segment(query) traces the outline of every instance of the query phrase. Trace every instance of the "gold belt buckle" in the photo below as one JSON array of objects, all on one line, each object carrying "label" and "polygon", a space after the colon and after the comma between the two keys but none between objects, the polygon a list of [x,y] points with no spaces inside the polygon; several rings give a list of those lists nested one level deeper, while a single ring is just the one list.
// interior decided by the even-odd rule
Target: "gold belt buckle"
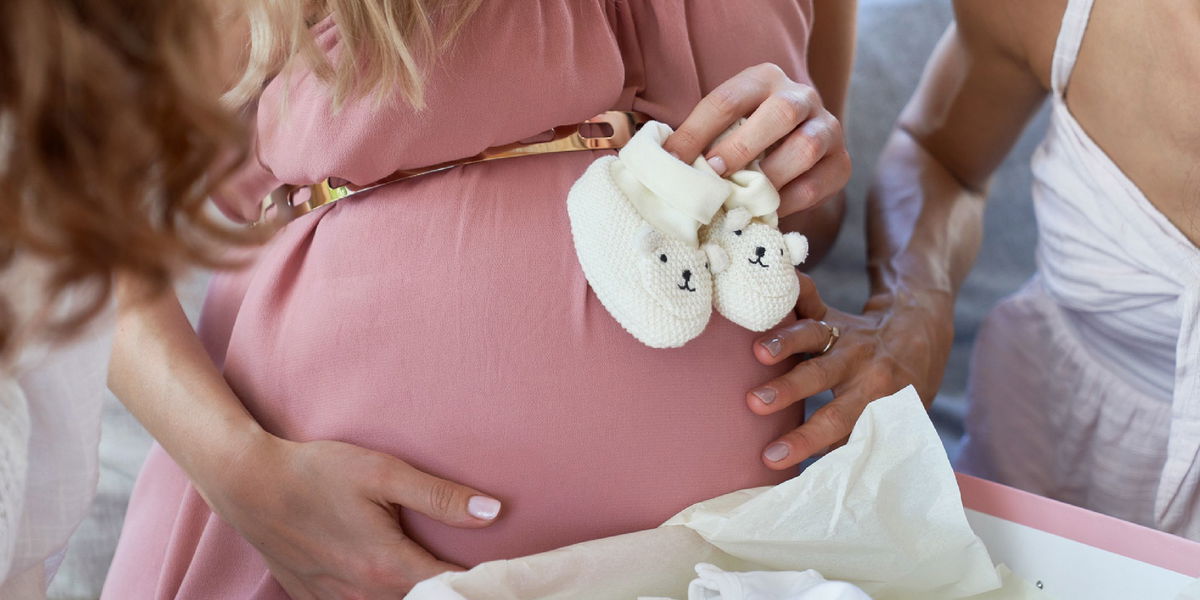
[{"label": "gold belt buckle", "polygon": [[[415,169],[399,170],[378,181],[360,186],[339,178],[330,178],[316,184],[301,186],[284,186],[274,191],[263,201],[259,220],[254,225],[260,225],[267,221],[269,210],[273,207],[290,220],[323,206],[354,195],[418,176],[445,170],[459,166],[522,156],[587,150],[618,149],[624,146],[642,125],[650,119],[646,114],[632,111],[607,111],[580,123],[556,127],[536,137],[549,139],[530,142],[519,142],[488,148],[474,156]],[[297,195],[305,189],[309,192],[305,199]],[[594,135],[598,129],[601,135]]]}]

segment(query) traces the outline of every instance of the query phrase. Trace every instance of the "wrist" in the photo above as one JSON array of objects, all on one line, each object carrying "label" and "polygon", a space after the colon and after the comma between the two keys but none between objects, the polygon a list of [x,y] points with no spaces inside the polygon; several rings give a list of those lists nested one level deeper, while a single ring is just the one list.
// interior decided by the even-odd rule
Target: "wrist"
[{"label": "wrist", "polygon": [[890,351],[895,356],[902,356],[912,383],[928,409],[936,396],[954,341],[954,295],[946,290],[897,286],[877,291],[869,297],[864,308],[864,315],[873,315],[880,324],[880,329]]},{"label": "wrist", "polygon": [[909,285],[902,283],[897,283],[885,286],[873,286],[864,307],[864,311],[874,311],[886,309],[896,309],[913,310],[937,314],[945,314],[953,309],[956,298],[954,293],[941,288]]},{"label": "wrist", "polygon": [[944,289],[907,286],[908,285],[892,285],[874,290],[868,298],[863,309],[864,314],[876,314],[885,313],[906,321],[916,320],[924,325],[925,333],[935,340],[952,340],[954,332],[954,312],[955,294]]},{"label": "wrist", "polygon": [[187,457],[178,461],[202,496],[212,505],[211,495],[229,495],[255,478],[255,474],[269,473],[274,467],[263,463],[278,454],[276,447],[285,441],[268,433],[253,418],[244,418],[223,424],[219,438],[200,451],[188,453]]}]

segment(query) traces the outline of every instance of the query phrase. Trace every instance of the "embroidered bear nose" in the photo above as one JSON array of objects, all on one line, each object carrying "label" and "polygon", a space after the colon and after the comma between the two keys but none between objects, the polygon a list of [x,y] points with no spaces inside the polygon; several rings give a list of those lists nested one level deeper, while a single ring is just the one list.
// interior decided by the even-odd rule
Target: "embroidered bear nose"
[{"label": "embroidered bear nose", "polygon": [[761,246],[756,248],[756,255],[760,258],[764,256],[766,252],[766,248]]},{"label": "embroidered bear nose", "polygon": [[689,281],[692,274],[690,270],[683,270],[682,274],[685,280],[685,282]]}]

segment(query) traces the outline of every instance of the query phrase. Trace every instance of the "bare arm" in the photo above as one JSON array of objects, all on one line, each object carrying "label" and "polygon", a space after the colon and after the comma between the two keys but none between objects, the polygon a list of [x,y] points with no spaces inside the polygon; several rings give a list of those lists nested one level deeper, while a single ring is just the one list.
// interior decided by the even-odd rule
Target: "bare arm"
[{"label": "bare arm", "polygon": [[769,414],[825,390],[834,390],[834,401],[818,410],[808,422],[772,443],[762,459],[770,468],[786,469],[846,437],[868,403],[913,383],[928,404],[936,394],[953,337],[953,300],[973,261],[980,242],[983,201],[988,180],[1046,94],[1023,55],[1008,13],[1011,4],[957,0],[956,23],[949,28],[930,59],[921,82],[884,151],[869,198],[869,246],[872,295],[861,315],[848,314],[826,307],[811,285],[803,285],[798,311],[803,318],[797,324],[765,334],[754,347],[756,355],[764,364],[775,364],[794,354],[821,352],[830,338],[830,331],[816,320],[823,320],[838,328],[842,335],[829,352],[800,363],[793,371],[746,394],[749,407],[758,414]]},{"label": "bare arm", "polygon": [[[856,40],[856,20],[857,0],[814,0],[815,23],[809,42],[809,74],[826,107],[840,122],[845,123],[846,107]],[[806,265],[816,265],[831,249],[841,228],[845,213],[844,192],[839,191],[834,198],[813,208],[797,211],[781,219],[781,229],[803,233],[810,239],[810,258]]]},{"label": "bare arm", "polygon": [[173,293],[152,297],[134,281],[122,280],[116,290],[119,308],[109,375],[109,387],[201,489],[207,488],[206,474],[221,473],[223,465],[236,464],[240,455],[266,434],[234,394],[205,352]]},{"label": "bare arm", "polygon": [[394,457],[344,443],[321,441],[295,444],[266,432],[253,418],[212,363],[184,315],[174,294],[149,295],[135,283],[121,281],[118,286],[118,319],[110,370],[110,387],[187,474],[207,503],[263,555],[273,575],[293,598],[379,597],[401,595],[419,580],[459,567],[439,561],[403,534],[398,525],[398,507],[404,506],[456,527],[485,528],[498,516],[499,503],[469,488],[420,472]]},{"label": "bare arm", "polygon": [[999,3],[957,2],[957,22],[949,28],[935,50],[918,89],[902,115],[884,151],[868,201],[868,229],[872,292],[887,295],[912,291],[943,296],[948,308],[974,261],[980,243],[982,210],[989,178],[1002,161],[1045,96],[1044,88],[1020,49],[1007,9]]},{"label": "bare arm", "polygon": [[815,20],[808,47],[809,75],[820,94],[826,108],[838,119],[844,122],[856,41],[856,22],[857,0],[814,0],[814,12]]}]

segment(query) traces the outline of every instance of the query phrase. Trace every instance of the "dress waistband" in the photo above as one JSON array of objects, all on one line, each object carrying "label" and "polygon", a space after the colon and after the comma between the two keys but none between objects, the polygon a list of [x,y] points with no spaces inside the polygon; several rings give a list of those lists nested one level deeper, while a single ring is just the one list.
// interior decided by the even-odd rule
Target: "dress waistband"
[{"label": "dress waistband", "polygon": [[399,170],[377,181],[361,186],[339,178],[332,177],[313,185],[280,187],[263,200],[259,219],[254,225],[262,225],[270,220],[269,212],[273,209],[286,222],[321,207],[351,196],[422,175],[438,172],[465,165],[523,156],[588,150],[621,149],[650,117],[640,112],[612,110],[602,113],[577,124],[558,126],[528,141],[521,141],[489,148],[473,156],[419,168]]}]

